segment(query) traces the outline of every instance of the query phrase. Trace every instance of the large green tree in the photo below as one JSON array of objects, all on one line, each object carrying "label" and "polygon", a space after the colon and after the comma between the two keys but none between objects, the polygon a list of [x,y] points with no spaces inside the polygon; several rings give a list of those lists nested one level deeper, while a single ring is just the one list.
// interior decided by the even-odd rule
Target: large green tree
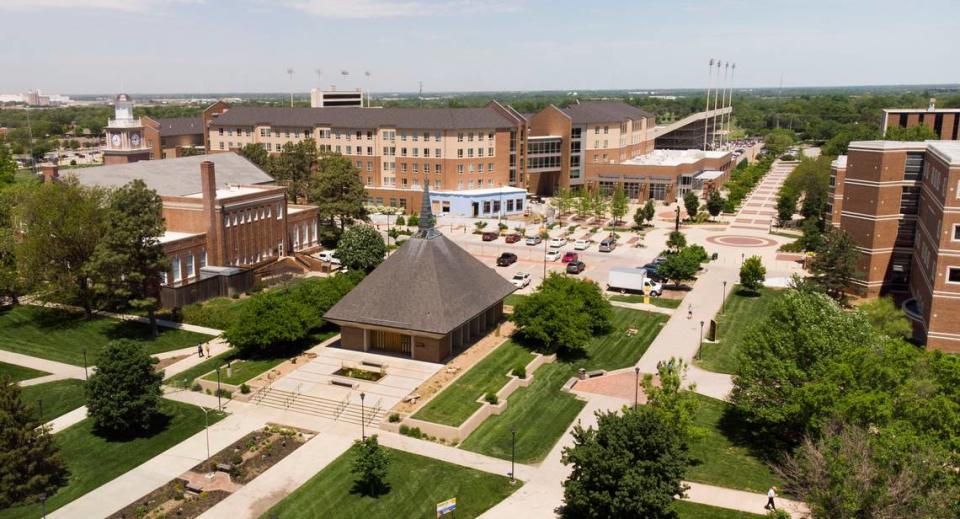
[{"label": "large green tree", "polygon": [[160,196],[140,179],[136,179],[112,192],[106,216],[108,223],[90,261],[90,270],[96,283],[96,289],[102,294],[120,304],[127,304],[135,309],[147,312],[153,336],[157,336],[156,311],[160,305],[159,293],[162,273],[169,267],[169,261],[164,254],[160,240],[165,231],[165,222],[162,214],[163,204]]},{"label": "large green tree", "polygon": [[635,409],[625,408],[621,414],[614,412],[597,412],[597,428],[586,428],[576,425],[572,433],[574,444],[563,449],[562,462],[572,466],[572,472],[564,484],[564,503],[561,509],[561,516],[571,518],[610,518],[665,519],[678,517],[673,505],[675,497],[683,495],[686,489],[682,482],[686,470],[692,463],[688,450],[688,439],[677,426],[670,414],[657,406],[645,405]]},{"label": "large green tree", "polygon": [[644,216],[647,221],[652,223],[656,215],[656,210],[652,199],[648,199],[645,203],[643,207]]},{"label": "large green tree", "polygon": [[15,175],[17,168],[16,162],[11,154],[4,137],[0,136],[0,190],[5,186],[14,182]]},{"label": "large green tree", "polygon": [[781,155],[796,142],[796,134],[791,130],[781,128],[770,131],[766,136],[764,140],[764,144],[766,148],[773,156],[777,157]]},{"label": "large green tree", "polygon": [[710,191],[706,203],[707,210],[712,218],[716,218],[723,210],[725,203],[725,201],[718,190],[715,189]]},{"label": "large green tree", "polygon": [[86,384],[87,408],[98,431],[111,436],[134,436],[148,431],[156,424],[155,420],[159,413],[159,406],[163,393],[161,387],[163,372],[155,369],[156,360],[150,356],[139,342],[122,339],[108,343],[96,360],[96,368]]},{"label": "large green tree", "polygon": [[29,191],[18,203],[15,216],[23,231],[16,249],[17,260],[28,282],[42,298],[79,304],[91,318],[97,296],[91,281],[91,260],[107,224],[106,213],[108,194],[104,189],[82,186],[75,178],[69,177],[61,182],[46,183]]},{"label": "large green tree", "polygon": [[318,155],[316,143],[311,137],[298,143],[288,142],[282,146],[280,154],[269,161],[270,173],[279,183],[287,187],[290,198],[294,203],[301,201],[308,201],[311,189],[311,179],[318,164]]},{"label": "large green tree", "polygon": [[700,268],[701,261],[704,253],[699,249],[689,247],[683,249],[676,253],[668,254],[665,261],[658,268],[658,274],[666,279],[673,280],[677,288],[684,281],[693,279]]},{"label": "large green tree", "polygon": [[851,237],[846,231],[831,226],[824,234],[822,243],[816,250],[816,254],[811,264],[811,268],[817,282],[823,286],[828,295],[842,302],[846,300],[846,289],[851,281],[858,275],[858,262],[860,255],[856,245]]},{"label": "large green tree", "polygon": [[14,304],[19,303],[19,297],[26,291],[26,285],[18,268],[16,252],[16,228],[14,222],[14,210],[23,190],[16,186],[4,188],[0,185],[0,300],[8,299]]},{"label": "large green tree", "polygon": [[697,195],[692,191],[687,191],[683,197],[683,204],[688,216],[688,220],[692,220],[696,219],[699,209],[700,201]]},{"label": "large green tree", "polygon": [[369,225],[357,224],[350,227],[341,235],[335,255],[344,266],[352,270],[360,270],[366,272],[370,272],[382,262],[387,252],[386,245],[378,230]]},{"label": "large green tree", "polygon": [[262,355],[276,355],[292,344],[305,338],[321,321],[316,311],[304,304],[302,299],[281,291],[269,291],[256,294],[242,307],[236,320],[224,333],[224,338],[245,355],[251,356]]},{"label": "large green tree", "polygon": [[893,338],[905,338],[910,336],[912,332],[912,327],[904,312],[897,307],[893,298],[889,296],[874,299],[858,306],[857,308],[864,313],[869,321],[880,334]]},{"label": "large green tree", "polygon": [[9,509],[15,505],[35,502],[41,493],[52,495],[58,487],[66,482],[68,473],[54,437],[38,417],[33,408],[23,403],[19,386],[3,376],[0,380],[0,509]]},{"label": "large green tree", "polygon": [[756,293],[762,287],[765,280],[766,270],[763,264],[760,256],[752,256],[744,261],[740,269],[740,285],[750,291]]},{"label": "large green tree", "polygon": [[884,137],[885,140],[898,141],[914,141],[937,140],[941,137],[931,128],[923,124],[918,124],[910,127],[891,126],[887,131]]},{"label": "large green tree", "polygon": [[337,236],[344,231],[346,226],[358,220],[366,220],[367,214],[364,204],[366,195],[360,175],[360,171],[355,167],[349,159],[338,154],[322,157],[319,163],[317,172],[312,182],[311,189],[312,202],[319,207],[319,217],[321,221],[326,223],[326,227],[331,230],[338,230]]},{"label": "large green tree", "polygon": [[548,352],[560,352],[569,356],[582,355],[585,351],[585,345],[592,336],[606,333],[612,328],[612,307],[605,299],[599,286],[590,280],[582,280],[551,273],[535,292],[514,306],[513,320],[519,328],[518,336],[538,348]]},{"label": "large green tree", "polygon": [[826,361],[836,356],[841,352],[874,341],[875,333],[862,314],[843,311],[834,301],[819,293],[793,290],[789,290],[772,302],[765,317],[749,325],[738,353],[738,368],[733,380],[734,384],[731,400],[746,423],[757,433],[779,441],[797,441],[807,432],[818,427],[814,424],[815,409],[811,401],[821,396],[810,392],[811,384],[823,378],[829,365]]},{"label": "large green tree", "polygon": [[248,143],[240,149],[240,154],[252,162],[264,171],[270,171],[272,170],[270,162],[271,158],[269,152],[259,143]]}]

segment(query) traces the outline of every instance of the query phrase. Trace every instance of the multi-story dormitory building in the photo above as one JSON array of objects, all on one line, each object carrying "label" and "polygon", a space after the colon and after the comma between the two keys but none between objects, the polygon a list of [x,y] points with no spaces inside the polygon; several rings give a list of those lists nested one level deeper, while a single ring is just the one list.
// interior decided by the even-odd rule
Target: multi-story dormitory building
[{"label": "multi-story dormitory building", "polygon": [[433,209],[440,214],[449,213],[476,216],[519,213],[525,209],[525,193],[551,195],[560,186],[580,186],[610,190],[622,183],[631,197],[641,201],[651,198],[672,202],[687,189],[717,188],[727,177],[732,156],[728,153],[691,150],[661,150],[654,155],[654,116],[620,101],[595,101],[579,103],[563,108],[549,107],[536,114],[522,114],[495,101],[482,108],[358,108],[354,107],[286,108],[234,107],[213,118],[208,127],[210,152],[236,150],[248,144],[258,144],[275,154],[287,143],[313,138],[322,151],[335,152],[350,158],[359,170],[372,204],[412,209],[419,207],[424,182],[431,186]]},{"label": "multi-story dormitory building", "polygon": [[850,142],[847,155],[839,157],[833,164],[830,180],[831,192],[827,212],[831,224],[848,232],[861,250],[860,270],[863,277],[855,282],[855,288],[864,295],[871,296],[891,292],[909,297],[902,307],[914,323],[917,338],[926,341],[927,347],[960,353],[960,141],[899,142],[891,141]]}]

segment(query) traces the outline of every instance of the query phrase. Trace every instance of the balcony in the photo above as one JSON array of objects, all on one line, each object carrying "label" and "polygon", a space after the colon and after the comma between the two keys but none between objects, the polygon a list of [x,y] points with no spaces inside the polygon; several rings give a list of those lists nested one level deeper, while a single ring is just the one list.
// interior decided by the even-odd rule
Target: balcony
[{"label": "balcony", "polygon": [[112,119],[108,120],[108,128],[138,128],[143,126],[140,117],[135,119]]}]

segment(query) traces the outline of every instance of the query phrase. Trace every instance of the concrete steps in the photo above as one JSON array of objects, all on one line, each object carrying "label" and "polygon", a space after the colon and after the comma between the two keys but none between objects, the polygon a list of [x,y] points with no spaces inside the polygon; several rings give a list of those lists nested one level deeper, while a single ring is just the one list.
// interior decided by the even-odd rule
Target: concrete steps
[{"label": "concrete steps", "polygon": [[380,402],[368,402],[363,406],[350,400],[340,401],[278,389],[268,386],[257,393],[251,400],[255,404],[278,409],[306,414],[358,425],[363,421],[368,425],[381,421],[387,411],[381,407]]}]

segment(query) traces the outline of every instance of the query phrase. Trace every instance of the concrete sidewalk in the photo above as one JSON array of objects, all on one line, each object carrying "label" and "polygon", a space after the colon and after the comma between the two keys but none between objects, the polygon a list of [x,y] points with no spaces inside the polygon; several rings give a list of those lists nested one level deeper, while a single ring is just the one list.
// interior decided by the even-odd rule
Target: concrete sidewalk
[{"label": "concrete sidewalk", "polygon": [[[768,502],[765,494],[760,494],[691,482],[684,482],[689,488],[686,499],[693,502],[724,508],[763,515],[767,513],[763,506]],[[790,512],[793,517],[803,517],[810,513],[803,503],[775,497],[775,506]]]},{"label": "concrete sidewalk", "polygon": [[51,426],[50,433],[55,434],[83,420],[87,417],[87,406],[82,406],[47,422],[46,425]]},{"label": "concrete sidewalk", "polygon": [[660,307],[652,304],[638,303],[631,303],[619,301],[609,301],[612,306],[640,310],[668,315],[672,315],[677,311],[675,309]]},{"label": "concrete sidewalk", "polygon": [[[223,331],[217,329],[183,323],[178,323],[161,319],[157,319],[157,325],[165,328],[180,329],[208,335],[217,336],[221,335]],[[83,313],[83,309],[75,306],[39,301],[31,297],[21,298],[21,303],[36,306],[51,308],[60,308]],[[93,310],[94,315],[112,318],[125,321],[133,321],[143,323],[149,323],[149,319],[145,317],[127,314],[122,314],[99,310]]]},{"label": "concrete sidewalk", "polygon": [[[190,355],[188,357],[168,366],[164,370],[164,379],[169,378],[193,367],[209,359],[206,355],[206,348],[204,348],[204,357],[199,357],[197,353],[197,348],[194,346],[156,355],[157,358],[168,358],[183,355]],[[207,343],[210,347],[210,355],[214,357],[229,350],[232,346],[220,337],[211,340]]]},{"label": "concrete sidewalk", "polygon": [[46,372],[52,374],[60,375],[64,378],[68,378],[85,379],[83,367],[45,359],[28,355],[21,354],[3,350],[0,350],[0,362],[8,363]]},{"label": "concrete sidewalk", "polygon": [[[146,462],[51,513],[49,517],[74,518],[106,517],[163,485],[206,459],[206,431],[201,431]],[[216,453],[247,434],[265,425],[263,420],[252,414],[230,416],[209,427],[210,454]]]}]

